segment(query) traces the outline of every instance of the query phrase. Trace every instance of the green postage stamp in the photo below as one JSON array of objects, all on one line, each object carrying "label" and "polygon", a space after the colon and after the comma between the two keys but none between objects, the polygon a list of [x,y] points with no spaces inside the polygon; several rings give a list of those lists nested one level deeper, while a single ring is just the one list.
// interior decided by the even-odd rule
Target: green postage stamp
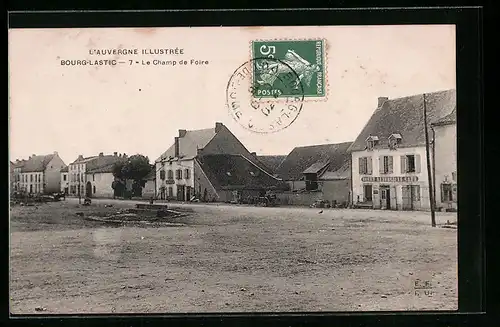
[{"label": "green postage stamp", "polygon": [[[252,57],[255,63],[253,66],[253,98],[284,98],[296,96],[298,91],[305,98],[316,98],[319,100],[326,97],[325,42],[323,39],[312,39],[308,40],[267,40],[252,41],[251,45]],[[287,73],[294,71],[294,86],[284,88],[279,86]],[[269,63],[263,62],[265,58],[269,58]]]}]

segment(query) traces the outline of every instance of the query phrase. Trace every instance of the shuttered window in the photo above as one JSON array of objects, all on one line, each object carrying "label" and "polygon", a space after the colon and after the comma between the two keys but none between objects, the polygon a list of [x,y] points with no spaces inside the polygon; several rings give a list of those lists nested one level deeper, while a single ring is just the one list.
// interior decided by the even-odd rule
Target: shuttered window
[{"label": "shuttered window", "polygon": [[185,169],[184,176],[185,179],[189,179],[190,177],[190,171],[189,169]]},{"label": "shuttered window", "polygon": [[358,159],[359,167],[359,173],[362,174],[371,175],[372,173],[372,158],[370,157],[362,157]]},{"label": "shuttered window", "polygon": [[405,155],[401,156],[401,173],[420,173],[421,171],[421,156],[418,154],[414,155]]},{"label": "shuttered window", "polygon": [[160,172],[160,178],[161,180],[165,180],[165,172],[166,171],[162,170]]},{"label": "shuttered window", "polygon": [[445,203],[446,202],[452,202],[453,200],[453,196],[452,185],[450,184],[441,184],[441,202]]},{"label": "shuttered window", "polygon": [[380,156],[379,159],[379,170],[380,174],[389,174],[393,173],[393,157],[391,156]]},{"label": "shuttered window", "polygon": [[168,179],[171,180],[173,179],[173,171],[172,170],[168,170]]}]

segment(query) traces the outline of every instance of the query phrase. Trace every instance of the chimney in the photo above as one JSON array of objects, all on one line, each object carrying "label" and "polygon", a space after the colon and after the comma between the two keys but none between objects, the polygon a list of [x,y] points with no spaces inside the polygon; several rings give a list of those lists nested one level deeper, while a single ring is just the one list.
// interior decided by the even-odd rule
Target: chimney
[{"label": "chimney", "polygon": [[126,153],[123,153],[123,158],[127,158],[127,157]]},{"label": "chimney", "polygon": [[53,151],[55,152],[52,154],[57,155],[58,155],[58,152],[57,151]]},{"label": "chimney", "polygon": [[215,125],[215,133],[218,133],[223,126],[224,125],[220,122],[216,122]]},{"label": "chimney", "polygon": [[116,157],[117,156],[117,152],[114,152],[114,156]]},{"label": "chimney", "polygon": [[179,137],[175,137],[174,145],[175,149],[175,153],[174,157],[179,157],[179,151],[180,153],[179,144]]},{"label": "chimney", "polygon": [[35,157],[36,155],[37,154],[32,154],[32,157]]},{"label": "chimney", "polygon": [[384,102],[388,100],[388,97],[379,97],[378,100],[378,108],[382,106]]},{"label": "chimney", "polygon": [[251,155],[255,157],[257,157],[257,156],[256,152],[251,152]]},{"label": "chimney", "polygon": [[100,152],[99,155],[99,157],[103,157],[104,156],[103,152]]},{"label": "chimney", "polygon": [[178,133],[179,136],[177,137],[181,138],[185,136],[187,132],[185,129],[179,129],[178,131],[179,135]]}]

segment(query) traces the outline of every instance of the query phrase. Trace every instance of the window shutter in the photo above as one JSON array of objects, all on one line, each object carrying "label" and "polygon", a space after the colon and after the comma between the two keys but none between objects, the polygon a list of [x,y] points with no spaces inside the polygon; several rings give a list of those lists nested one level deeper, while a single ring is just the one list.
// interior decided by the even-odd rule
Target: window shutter
[{"label": "window shutter", "polygon": [[388,173],[392,174],[393,172],[393,158],[392,156],[388,156]]},{"label": "window shutter", "polygon": [[179,179],[182,179],[182,173],[183,173],[181,168],[180,170],[179,168]]},{"label": "window shutter", "polygon": [[373,163],[372,162],[372,157],[368,157],[367,159],[366,157],[367,163],[367,174],[370,175],[372,174]]},{"label": "window shutter", "polygon": [[457,202],[457,184],[453,184],[451,185],[452,187],[452,198],[451,200],[455,202]]},{"label": "window shutter", "polygon": [[402,156],[401,157],[401,173],[405,173],[407,172],[406,163],[406,156],[404,155]]},{"label": "window shutter", "polygon": [[380,174],[384,174],[384,156],[379,156],[378,160],[379,162],[379,172]]},{"label": "window shutter", "polygon": [[416,173],[420,173],[421,171],[421,156],[418,154],[416,154],[415,157],[415,171]]},{"label": "window shutter", "polygon": [[441,202],[444,203],[445,201],[444,186],[444,184],[439,185],[441,186]]},{"label": "window shutter", "polygon": [[364,174],[363,169],[363,158],[359,157],[361,158],[358,158],[359,170],[358,169],[359,173],[360,174]]}]

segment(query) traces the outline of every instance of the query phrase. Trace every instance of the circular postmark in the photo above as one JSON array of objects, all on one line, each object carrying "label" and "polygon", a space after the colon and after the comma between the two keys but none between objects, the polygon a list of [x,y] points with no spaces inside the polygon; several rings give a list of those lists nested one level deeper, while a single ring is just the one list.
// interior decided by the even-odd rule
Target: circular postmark
[{"label": "circular postmark", "polygon": [[274,133],[285,129],[295,121],[301,112],[304,100],[304,89],[299,76],[290,65],[278,59],[265,57],[267,58],[254,58],[238,67],[232,75],[228,82],[226,92],[226,103],[230,114],[243,128],[256,133]]}]

